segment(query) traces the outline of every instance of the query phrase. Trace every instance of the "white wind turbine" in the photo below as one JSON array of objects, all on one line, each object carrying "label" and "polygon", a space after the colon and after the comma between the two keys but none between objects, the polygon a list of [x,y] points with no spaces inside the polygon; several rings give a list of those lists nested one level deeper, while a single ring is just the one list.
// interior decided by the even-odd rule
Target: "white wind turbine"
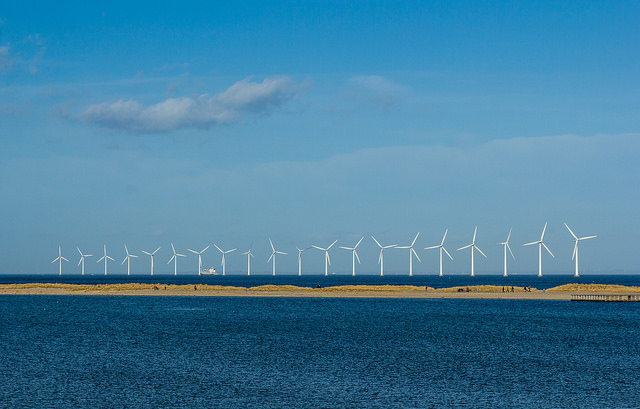
[{"label": "white wind turbine", "polygon": [[68,260],[61,255],[61,248],[59,245],[59,252],[58,257],[54,259],[51,263],[59,262],[59,274],[61,277],[62,267],[62,262],[63,260],[69,262],[69,260]]},{"label": "white wind turbine", "polygon": [[269,241],[272,249],[272,253],[268,260],[267,259],[267,263],[269,263],[269,261],[273,260],[273,270],[272,275],[275,276],[276,274],[276,255],[279,254],[286,255],[287,253],[275,250],[275,248],[270,238]]},{"label": "white wind turbine", "polygon": [[173,260],[174,264],[174,275],[177,276],[177,261],[178,257],[186,257],[186,256],[182,254],[176,253],[173,243],[171,243],[172,251],[173,251],[173,255],[167,264],[170,264]]},{"label": "white wind turbine", "polygon": [[156,253],[161,247],[158,247],[156,250],[150,253],[143,250],[141,251],[144,253],[150,256],[151,267],[150,274],[152,277],[154,274],[154,256]]},{"label": "white wind turbine", "polygon": [[329,249],[339,240],[335,240],[333,243],[326,248],[322,248],[314,245],[313,248],[320,250],[325,252],[325,276],[328,276],[328,265],[330,265]]},{"label": "white wind turbine", "polygon": [[195,251],[196,250],[189,249],[187,250],[193,253],[198,255],[198,275],[200,275],[202,271],[202,266],[201,255],[210,247],[209,245],[199,252]]},{"label": "white wind turbine", "polygon": [[444,234],[441,242],[440,245],[432,246],[425,248],[426,249],[434,249],[438,248],[439,250],[439,261],[440,259],[439,268],[439,276],[441,277],[443,276],[443,272],[442,265],[443,267],[442,259],[443,259],[442,255],[443,251],[448,255],[451,260],[453,260],[453,259],[449,252],[444,247],[444,242],[448,232],[448,228]]},{"label": "white wind turbine", "polygon": [[467,248],[471,248],[471,277],[475,277],[474,268],[474,250],[476,250],[480,252],[485,258],[487,257],[475,244],[476,235],[477,231],[477,226],[475,227],[472,243],[466,246],[462,247],[456,250],[462,250]]},{"label": "white wind turbine", "polygon": [[130,273],[130,259],[133,258],[137,258],[138,256],[129,253],[126,244],[124,246],[125,248],[126,256],[122,262],[121,264],[124,264],[125,260],[127,263],[127,274],[129,277]]},{"label": "white wind turbine", "polygon": [[219,247],[215,244],[214,245],[222,254],[222,263],[221,261],[222,269],[222,275],[224,276],[226,273],[226,263],[225,258],[226,254],[230,253],[237,250],[236,248],[230,250],[224,251]]},{"label": "white wind turbine", "polygon": [[83,254],[78,247],[77,249],[80,254],[80,259],[78,263],[78,266],[82,265],[81,271],[82,269],[82,275],[84,275],[85,265],[85,258],[88,257],[93,256],[90,254]]},{"label": "white wind turbine", "polygon": [[505,242],[500,243],[496,243],[504,246],[504,271],[503,276],[506,277],[508,276],[507,271],[507,249],[515,261],[515,258],[509,245],[509,241],[512,230],[511,228],[508,235],[508,236]]},{"label": "white wind turbine", "polygon": [[107,255],[106,246],[105,244],[104,247],[104,255],[96,262],[99,263],[103,260],[104,260],[105,268],[105,277],[107,274],[107,264],[108,260],[115,261],[114,259]]},{"label": "white wind turbine", "polygon": [[296,246],[296,248],[298,252],[298,276],[301,276],[302,257],[302,253],[308,249],[310,248],[301,249]]},{"label": "white wind turbine", "polygon": [[413,262],[412,263],[413,255],[415,255],[417,259],[421,262],[420,258],[416,252],[413,247],[420,233],[421,232],[418,232],[413,241],[411,245],[407,246],[398,246],[395,248],[400,249],[409,249],[409,257],[410,261],[409,265],[410,269],[409,272],[409,276],[413,276],[413,272],[412,268]]},{"label": "white wind turbine", "polygon": [[346,247],[340,246],[339,247],[343,249],[352,251],[352,276],[355,276],[355,269],[356,263],[355,265],[356,258],[359,264],[361,264],[359,257],[356,250],[359,244],[363,241],[364,237],[364,235],[357,243],[353,248]]},{"label": "white wind turbine", "polygon": [[566,227],[569,231],[573,237],[575,242],[574,249],[572,257],[572,261],[575,257],[575,272],[574,277],[579,277],[578,266],[578,243],[580,240],[584,240],[598,237],[596,236],[589,236],[578,238],[569,227],[566,223],[564,223]]},{"label": "white wind turbine", "polygon": [[524,244],[522,246],[526,246],[538,244],[539,262],[539,268],[538,277],[542,277],[542,249],[543,245],[544,247],[549,253],[552,257],[555,257],[543,241],[543,238],[546,230],[547,224],[548,223],[545,223],[541,236],[540,240]]},{"label": "white wind turbine", "polygon": [[384,262],[383,255],[384,249],[396,247],[398,245],[394,244],[394,245],[383,246],[374,238],[376,237],[371,236],[372,238],[380,248],[380,252],[379,259],[378,263],[379,263],[381,267],[380,274],[381,277],[384,276]]},{"label": "white wind turbine", "polygon": [[251,251],[251,247],[247,252],[241,254],[246,255],[247,255],[247,266],[248,276],[250,276],[251,258],[254,257],[254,256]]}]

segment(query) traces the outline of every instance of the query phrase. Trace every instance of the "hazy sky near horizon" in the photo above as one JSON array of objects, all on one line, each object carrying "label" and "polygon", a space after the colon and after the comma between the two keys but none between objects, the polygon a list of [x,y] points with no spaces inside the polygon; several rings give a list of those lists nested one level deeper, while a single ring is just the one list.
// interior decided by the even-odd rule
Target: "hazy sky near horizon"
[{"label": "hazy sky near horizon", "polygon": [[[132,261],[132,272],[149,272],[149,259],[142,252],[161,246],[155,270],[169,272],[170,241],[188,258],[179,260],[179,272],[196,272],[198,259],[186,250],[212,246],[203,256],[203,265],[220,267],[220,254],[213,246],[240,249],[226,258],[228,273],[246,272],[246,257],[238,254],[253,246],[252,272],[270,272],[268,238],[289,255],[278,258],[278,272],[297,272],[295,247],[326,246],[336,239],[330,272],[349,273],[352,255],[336,246],[353,246],[361,237],[359,273],[378,273],[378,251],[371,234],[384,244],[408,245],[419,230],[416,248],[423,262],[413,264],[416,275],[437,273],[438,251],[422,249],[439,243],[446,228],[450,230],[445,245],[455,259],[445,261],[445,273],[469,273],[469,253],[455,250],[469,243],[478,225],[477,244],[489,258],[475,257],[477,274],[502,272],[502,243],[513,226],[511,272],[530,275],[537,271],[537,249],[521,245],[538,239],[545,221],[550,223],[544,240],[556,256],[543,255],[543,272],[571,274],[573,242],[564,221],[580,236],[599,235],[579,245],[582,273],[640,272],[634,249],[640,227],[640,35],[638,2],[565,1],[525,2],[483,1],[301,1],[165,2],[52,3],[23,1],[2,5],[0,23],[0,273],[57,273],[57,245],[71,262],[62,266],[65,274],[79,274],[77,247],[95,256],[87,261],[87,273],[103,272],[96,262],[105,244],[115,260],[109,272],[123,273],[124,244],[141,257]],[[385,272],[404,274],[408,271],[408,250],[385,251]],[[323,253],[311,249],[304,254],[304,272],[323,272]]]}]

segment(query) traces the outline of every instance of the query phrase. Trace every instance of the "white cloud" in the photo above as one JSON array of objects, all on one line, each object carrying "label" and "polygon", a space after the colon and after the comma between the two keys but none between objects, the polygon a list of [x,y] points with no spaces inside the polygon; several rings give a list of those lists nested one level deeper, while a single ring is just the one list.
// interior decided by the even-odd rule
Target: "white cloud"
[{"label": "white cloud", "polygon": [[386,110],[396,105],[407,91],[405,87],[383,77],[375,75],[369,75],[367,76],[358,76],[350,78],[348,82],[351,89],[349,96],[364,103],[373,105],[384,110]]},{"label": "white cloud", "polygon": [[287,77],[273,77],[264,79],[260,84],[247,79],[237,82],[225,91],[215,95],[204,94],[197,97],[170,98],[151,106],[143,106],[134,100],[121,100],[111,103],[107,102],[89,106],[81,115],[81,119],[89,124],[130,132],[166,132],[187,127],[203,128],[236,122],[248,115],[268,114],[297,95],[300,86]]}]

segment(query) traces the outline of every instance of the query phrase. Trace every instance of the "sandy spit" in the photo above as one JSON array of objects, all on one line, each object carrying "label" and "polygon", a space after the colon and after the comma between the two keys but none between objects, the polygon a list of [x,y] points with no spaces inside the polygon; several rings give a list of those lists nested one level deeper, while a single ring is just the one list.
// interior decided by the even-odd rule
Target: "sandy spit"
[{"label": "sandy spit", "polygon": [[312,297],[335,298],[453,298],[476,299],[528,299],[551,300],[570,300],[572,294],[588,292],[602,294],[624,294],[640,292],[640,287],[629,287],[614,285],[587,285],[569,284],[541,291],[532,287],[530,292],[521,287],[514,287],[514,292],[503,292],[502,286],[475,286],[442,288],[436,289],[429,287],[382,285],[377,286],[351,285],[317,288],[302,287],[290,285],[266,285],[248,288],[227,286],[201,285],[184,285],[146,284],[134,283],[130,284],[84,285],[44,283],[32,283],[28,284],[8,284],[0,285],[0,294],[31,295],[86,295],[107,296],[111,295],[128,296],[211,296],[222,297],[231,296],[254,297]]}]

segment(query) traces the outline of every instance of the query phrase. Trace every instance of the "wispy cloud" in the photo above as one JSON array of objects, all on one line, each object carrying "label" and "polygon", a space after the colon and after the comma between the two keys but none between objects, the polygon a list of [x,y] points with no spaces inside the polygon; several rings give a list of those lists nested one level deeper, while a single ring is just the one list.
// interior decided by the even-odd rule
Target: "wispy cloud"
[{"label": "wispy cloud", "polygon": [[9,46],[0,46],[0,71],[2,71],[10,69],[12,64],[10,59],[9,52]]},{"label": "wispy cloud", "polygon": [[366,76],[358,76],[350,78],[348,82],[350,89],[348,96],[358,100],[366,104],[372,105],[384,110],[387,110],[396,105],[407,92],[405,87],[381,76],[375,75],[370,75]]},{"label": "wispy cloud", "polygon": [[301,86],[288,77],[271,77],[265,79],[260,83],[246,79],[237,82],[223,92],[213,95],[204,94],[197,97],[169,98],[152,106],[144,106],[134,100],[122,100],[91,105],[79,116],[84,122],[110,129],[136,133],[157,132],[167,132],[184,128],[208,128],[212,126],[237,122],[247,115],[265,115],[297,96]]}]

